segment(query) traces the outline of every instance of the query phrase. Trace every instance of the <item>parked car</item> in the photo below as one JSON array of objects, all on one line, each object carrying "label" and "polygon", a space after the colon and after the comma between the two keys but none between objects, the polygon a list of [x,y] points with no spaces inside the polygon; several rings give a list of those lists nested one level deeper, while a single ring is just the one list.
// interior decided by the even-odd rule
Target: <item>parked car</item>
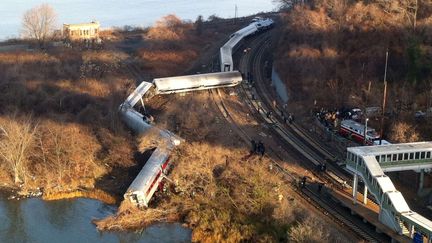
[{"label": "parked car", "polygon": [[426,112],[421,111],[417,111],[416,113],[415,111],[415,118],[425,118],[426,116]]},{"label": "parked car", "polygon": [[363,115],[363,113],[361,109],[357,108],[353,108],[352,110],[351,108],[350,114],[351,112],[351,116],[350,118],[354,120],[361,120],[361,119]]}]

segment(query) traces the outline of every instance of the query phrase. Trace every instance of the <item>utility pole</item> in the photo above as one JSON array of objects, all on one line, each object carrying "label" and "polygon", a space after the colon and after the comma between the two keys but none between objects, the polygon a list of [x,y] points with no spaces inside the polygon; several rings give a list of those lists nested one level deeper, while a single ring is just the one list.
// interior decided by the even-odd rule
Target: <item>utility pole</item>
[{"label": "utility pole", "polygon": [[235,4],[235,13],[234,18],[234,22],[235,24],[237,19],[238,9],[237,4]]},{"label": "utility pole", "polygon": [[382,109],[382,113],[380,129],[380,146],[382,142],[383,132],[384,120],[386,104],[387,94],[387,80],[386,80],[388,61],[388,55],[389,53],[387,48],[386,55],[385,67],[384,78],[384,85],[383,98]]},{"label": "utility pole", "polygon": [[366,145],[367,145],[367,136],[368,122],[369,118],[365,118],[364,134],[364,139],[363,144]]}]

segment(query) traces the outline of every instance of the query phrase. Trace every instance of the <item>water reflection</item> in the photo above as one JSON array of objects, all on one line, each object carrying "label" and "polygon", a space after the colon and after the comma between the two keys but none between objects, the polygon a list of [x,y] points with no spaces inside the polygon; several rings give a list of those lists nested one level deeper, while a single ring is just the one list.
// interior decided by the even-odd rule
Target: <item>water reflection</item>
[{"label": "water reflection", "polygon": [[97,231],[91,220],[97,218],[102,218],[115,212],[116,208],[91,199],[77,199],[48,202],[35,198],[18,201],[10,201],[0,195],[0,242],[90,242],[178,242],[189,242],[191,238],[191,232],[177,224],[159,224],[148,228],[140,234],[134,233],[102,233]]}]

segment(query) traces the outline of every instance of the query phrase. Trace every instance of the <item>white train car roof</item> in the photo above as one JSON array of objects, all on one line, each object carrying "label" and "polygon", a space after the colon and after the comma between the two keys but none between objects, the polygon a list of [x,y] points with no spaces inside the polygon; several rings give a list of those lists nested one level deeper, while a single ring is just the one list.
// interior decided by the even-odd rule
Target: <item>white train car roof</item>
[{"label": "white train car roof", "polygon": [[126,103],[127,103],[132,107],[138,102],[153,85],[153,84],[149,82],[143,81],[128,97],[125,102]]},{"label": "white train car roof", "polygon": [[220,54],[222,70],[223,72],[223,68],[224,64],[233,64],[232,53],[232,48],[230,46],[224,45],[224,46],[220,48]]},{"label": "white train car roof", "polygon": [[156,129],[159,133],[161,137],[161,139],[169,139],[173,145],[179,145],[182,141],[183,143],[183,139],[178,136],[167,130],[162,130],[155,126],[153,126],[144,121],[143,116],[143,115],[127,105],[123,105],[121,106],[120,107],[120,112],[122,120],[137,134],[141,134],[151,130],[152,129]]},{"label": "white train car roof", "polygon": [[372,155],[374,156],[384,154],[391,154],[404,153],[419,152],[432,151],[432,142],[428,141],[429,142],[422,142],[406,143],[394,144],[375,146],[363,146],[353,147],[347,148],[348,151],[361,156]]},{"label": "white train car roof", "polygon": [[147,192],[152,184],[156,176],[161,170],[162,165],[166,162],[169,157],[172,147],[169,142],[167,145],[169,145],[165,148],[158,147],[152,154],[146,163],[132,183],[127,190],[126,194],[131,194],[137,191],[140,192]]},{"label": "white train car roof", "polygon": [[143,115],[132,108],[127,103],[126,105],[122,104],[120,107],[120,114],[122,119],[135,133],[140,134],[145,132],[151,129],[153,126],[144,121],[143,116]]},{"label": "white train car roof", "polygon": [[256,32],[258,30],[256,26],[256,23],[252,23],[247,26],[239,30],[230,36],[230,38],[221,49],[224,47],[228,47],[233,48],[245,37]]},{"label": "white train car roof", "polygon": [[258,30],[256,24],[256,22],[252,23],[245,27],[241,29],[234,33],[237,35],[243,36],[241,37],[244,38],[244,37],[254,33]]},{"label": "white train car roof", "polygon": [[233,86],[237,84],[242,81],[242,76],[240,72],[236,71],[229,72],[222,72],[202,74],[182,76],[162,78],[154,79],[154,83],[157,89],[157,93],[173,93],[186,91],[199,89],[216,87],[221,86]]},{"label": "white train car roof", "polygon": [[375,157],[371,156],[367,156],[363,157],[364,162],[371,175],[375,177],[384,175],[384,173],[381,167],[377,161],[376,161]]},{"label": "white train car roof", "polygon": [[254,22],[258,28],[262,27],[266,27],[270,26],[274,24],[274,21],[272,19],[268,18],[264,19],[261,19],[255,22]]}]

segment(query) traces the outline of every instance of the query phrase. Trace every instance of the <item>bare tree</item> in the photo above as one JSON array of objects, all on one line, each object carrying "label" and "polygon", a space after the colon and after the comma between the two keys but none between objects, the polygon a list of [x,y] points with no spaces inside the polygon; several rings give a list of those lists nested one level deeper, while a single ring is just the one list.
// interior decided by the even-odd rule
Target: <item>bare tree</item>
[{"label": "bare tree", "polygon": [[303,4],[308,2],[308,0],[272,0],[273,3],[278,5],[280,10],[286,10],[291,9],[294,5],[299,4]]},{"label": "bare tree", "polygon": [[5,163],[12,173],[14,178],[14,183],[21,183],[25,178],[28,159],[30,155],[30,151],[35,142],[36,126],[32,124],[30,117],[19,122],[14,115],[13,117],[0,118],[0,162]]},{"label": "bare tree", "polygon": [[394,0],[396,1],[390,0],[377,0],[377,3],[381,5],[384,11],[389,14],[400,14],[404,15],[404,16],[410,25],[411,26],[415,29],[417,24],[417,17],[419,6],[419,0]]},{"label": "bare tree", "polygon": [[23,16],[22,24],[23,28],[23,35],[28,38],[36,39],[40,45],[43,45],[48,38],[52,36],[56,23],[57,17],[56,13],[50,5],[46,4],[42,4],[31,9],[25,12]]}]

